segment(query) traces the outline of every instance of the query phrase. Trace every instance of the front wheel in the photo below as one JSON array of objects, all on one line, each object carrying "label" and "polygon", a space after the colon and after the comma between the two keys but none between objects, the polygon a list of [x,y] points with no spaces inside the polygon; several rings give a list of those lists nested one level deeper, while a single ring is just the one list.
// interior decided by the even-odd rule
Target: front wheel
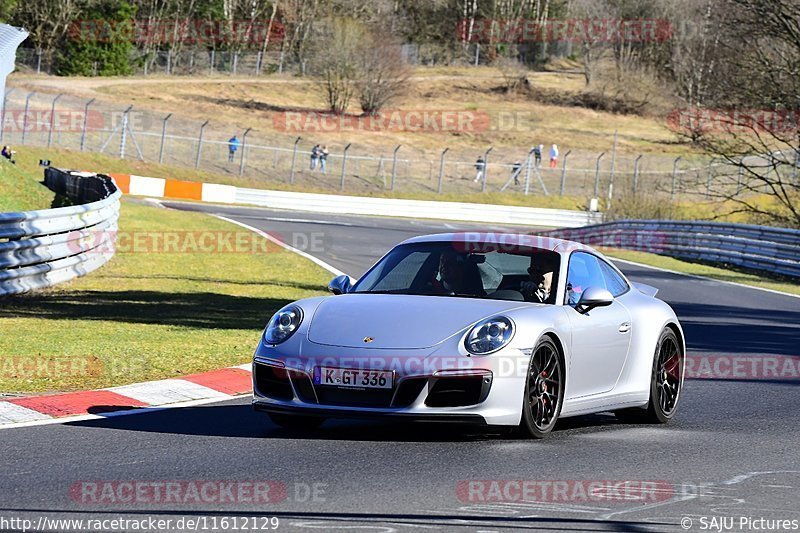
[{"label": "front wheel", "polygon": [[565,372],[562,359],[554,342],[546,336],[537,344],[530,361],[523,402],[522,420],[520,426],[522,431],[535,438],[545,438],[552,430],[560,414],[563,402],[565,379]]},{"label": "front wheel", "polygon": [[291,415],[275,413],[270,413],[268,415],[273,423],[285,429],[298,430],[310,430],[318,428],[325,420],[324,418],[316,416],[311,416]]}]

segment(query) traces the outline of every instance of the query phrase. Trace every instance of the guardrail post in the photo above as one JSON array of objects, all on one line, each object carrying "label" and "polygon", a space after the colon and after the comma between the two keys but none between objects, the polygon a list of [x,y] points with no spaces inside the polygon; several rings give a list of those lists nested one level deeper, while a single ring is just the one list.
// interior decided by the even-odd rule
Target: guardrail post
[{"label": "guardrail post", "polygon": [[49,149],[52,144],[52,137],[53,131],[55,124],[55,108],[56,104],[61,97],[65,95],[62,93],[56,96],[53,100],[51,106],[51,111],[49,128],[48,135],[48,143],[47,145]]},{"label": "guardrail post", "polygon": [[2,141],[4,136],[5,122],[7,104],[8,96],[16,90],[12,88],[5,93],[2,106],[2,110],[0,110],[0,142]]},{"label": "guardrail post", "polygon": [[128,122],[128,115],[134,106],[130,105],[123,113],[121,129],[120,145],[119,158],[124,159],[125,155],[125,151],[127,138]]},{"label": "guardrail post", "polygon": [[164,150],[167,126],[168,122],[172,115],[172,113],[170,113],[164,117],[162,124],[162,128],[160,145],[159,156],[159,164],[163,163]]},{"label": "guardrail post", "polygon": [[481,192],[485,192],[487,183],[488,173],[488,158],[490,153],[493,149],[493,147],[489,147],[484,154],[484,164],[482,184],[481,188]]},{"label": "guardrail post", "polygon": [[[340,184],[340,190],[343,191],[344,189],[345,181],[346,163],[347,153],[352,143],[348,143],[345,147],[343,151],[342,167],[341,171]],[[395,182],[393,178],[392,183]]]},{"label": "guardrail post", "polygon": [[28,118],[29,106],[30,99],[36,94],[36,91],[33,91],[26,96],[24,112],[23,117],[23,122],[21,138],[21,145],[25,145],[27,129]]},{"label": "guardrail post", "polygon": [[[201,126],[198,139],[198,145],[196,154],[195,169],[199,168],[201,157],[203,137],[204,131],[210,120],[206,120]],[[212,53],[213,55],[213,50]]]},{"label": "guardrail post", "polygon": [[605,154],[605,151],[597,156],[596,163],[596,168],[594,186],[594,195],[595,199],[599,193],[599,186],[600,164],[602,159]]},{"label": "guardrail post", "polygon": [[82,129],[80,145],[80,151],[84,151],[87,129],[89,108],[96,98],[92,98],[85,104],[84,109],[84,113]]},{"label": "guardrail post", "polygon": [[449,149],[450,148],[445,148],[442,152],[440,156],[440,167],[439,171],[437,193],[442,195],[443,181],[444,172],[445,164],[445,156]]},{"label": "guardrail post", "polygon": [[677,163],[683,158],[680,156],[675,159],[673,163],[671,191],[671,198],[674,199],[676,187]]},{"label": "guardrail post", "polygon": [[639,167],[639,163],[644,154],[642,154],[635,158],[634,163],[633,186],[633,195],[636,196],[638,191]]},{"label": "guardrail post", "polygon": [[395,187],[396,171],[397,158],[397,154],[402,145],[397,145],[394,150],[393,153],[392,170],[391,174],[390,191],[394,191]]},{"label": "guardrail post", "polygon": [[243,175],[246,159],[247,141],[247,137],[252,128],[247,128],[243,135],[241,149],[242,147],[241,154],[239,172],[239,176]]},{"label": "guardrail post", "polygon": [[290,177],[289,183],[292,184],[294,183],[295,171],[296,160],[298,148],[298,145],[301,140],[301,136],[298,136],[295,141],[294,144],[291,164]]},{"label": "guardrail post", "polygon": [[563,196],[565,192],[566,179],[567,163],[567,159],[571,153],[571,150],[568,150],[564,155],[562,165],[562,171],[560,185],[560,196]]}]

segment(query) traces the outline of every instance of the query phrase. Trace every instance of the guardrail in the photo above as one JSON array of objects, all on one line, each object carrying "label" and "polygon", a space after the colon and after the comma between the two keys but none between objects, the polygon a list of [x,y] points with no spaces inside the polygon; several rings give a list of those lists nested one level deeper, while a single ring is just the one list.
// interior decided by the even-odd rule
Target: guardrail
[{"label": "guardrail", "polygon": [[235,204],[247,204],[280,209],[286,209],[321,213],[389,216],[504,224],[513,224],[550,227],[577,227],[602,221],[602,214],[595,212],[578,211],[555,209],[468,203],[336,195],[289,192],[255,189],[235,188]]},{"label": "guardrail", "polygon": [[562,229],[545,232],[550,236],[577,241],[593,246],[613,247],[654,253],[678,258],[728,264],[740,267],[791,277],[800,278],[800,230],[752,225],[690,221],[627,220],[571,229]]},{"label": "guardrail", "polygon": [[48,167],[45,171],[45,185],[56,193],[82,205],[16,213],[0,213],[0,295],[11,295],[51,286],[88,274],[103,265],[113,256],[121,193],[111,178],[101,175],[70,172]]}]

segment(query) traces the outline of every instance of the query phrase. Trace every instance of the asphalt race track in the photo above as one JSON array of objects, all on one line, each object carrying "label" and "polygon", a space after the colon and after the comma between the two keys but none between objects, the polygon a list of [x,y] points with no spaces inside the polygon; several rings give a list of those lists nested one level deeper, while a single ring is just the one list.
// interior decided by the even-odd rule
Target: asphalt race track
[{"label": "asphalt race track", "polygon": [[[248,399],[95,420],[0,430],[0,517],[101,519],[158,517],[172,520],[188,516],[212,518],[278,516],[281,530],[407,531],[419,528],[433,531],[592,530],[629,531],[700,531],[710,529],[711,517],[735,519],[733,531],[751,531],[754,523],[739,520],[780,519],[800,521],[800,458],[800,380],[774,379],[687,379],[677,419],[665,427],[625,425],[609,413],[565,419],[545,441],[513,439],[449,425],[392,425],[372,422],[329,421],[318,431],[302,434],[279,429],[251,410]],[[778,355],[800,357],[800,298],[619,263],[631,279],[660,287],[659,296],[674,306],[685,328],[690,356],[764,357]],[[289,243],[314,239],[323,246],[307,251],[350,275],[357,276],[394,244],[413,235],[471,227],[463,224],[301,213],[248,208],[172,204],[177,208],[215,212],[283,237]],[[274,480],[284,484],[285,499],[275,504],[229,503],[202,504],[78,503],[70,491],[84,481],[230,480]],[[508,480],[566,481],[570,495],[545,497],[542,501],[484,501],[461,490],[467,480],[507,480],[495,485],[509,487]],[[581,496],[588,483],[622,481],[647,483],[654,491],[597,498]]]}]

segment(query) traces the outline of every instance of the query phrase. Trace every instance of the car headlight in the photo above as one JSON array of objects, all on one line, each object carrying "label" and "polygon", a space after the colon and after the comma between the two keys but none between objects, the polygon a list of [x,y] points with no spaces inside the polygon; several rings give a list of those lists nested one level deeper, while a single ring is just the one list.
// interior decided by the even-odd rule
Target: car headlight
[{"label": "car headlight", "polygon": [[265,343],[271,345],[279,344],[290,338],[299,327],[303,317],[302,309],[298,305],[290,304],[279,310],[270,320],[264,332],[263,338]]},{"label": "car headlight", "polygon": [[477,355],[484,355],[497,351],[509,343],[513,336],[514,330],[513,324],[509,318],[502,316],[497,316],[482,321],[475,325],[468,334],[465,340],[465,346],[468,352]]}]

